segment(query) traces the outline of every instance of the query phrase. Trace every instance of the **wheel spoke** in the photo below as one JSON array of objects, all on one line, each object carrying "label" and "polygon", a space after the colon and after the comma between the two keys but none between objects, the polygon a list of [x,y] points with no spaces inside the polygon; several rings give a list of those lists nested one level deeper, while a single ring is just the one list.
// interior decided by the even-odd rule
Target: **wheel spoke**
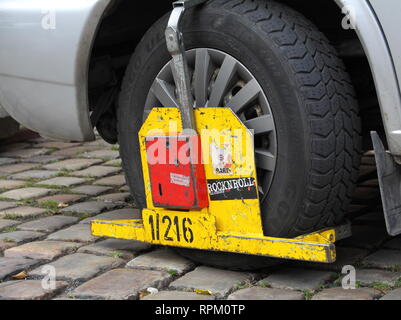
[{"label": "wheel spoke", "polygon": [[273,119],[271,115],[265,115],[249,120],[244,122],[244,123],[249,129],[254,130],[254,135],[270,132],[274,130],[274,123]]},{"label": "wheel spoke", "polygon": [[275,167],[275,159],[274,155],[270,152],[266,150],[262,149],[256,149],[255,152],[256,167],[269,171],[273,171]]},{"label": "wheel spoke", "polygon": [[207,102],[208,89],[208,85],[212,75],[213,71],[213,67],[210,56],[207,49],[199,49],[196,51],[195,68],[195,76],[194,83],[196,106],[197,108],[205,107]]},{"label": "wheel spoke", "polygon": [[255,79],[253,79],[244,86],[229,102],[226,107],[231,108],[234,112],[238,113],[240,112],[256,98],[257,98],[260,93],[260,87]]},{"label": "wheel spoke", "polygon": [[174,95],[174,87],[165,81],[158,78],[156,78],[151,88],[151,91],[159,101],[164,107],[177,107],[178,109],[178,103]]},{"label": "wheel spoke", "polygon": [[220,70],[216,80],[213,86],[208,106],[211,107],[220,107],[222,104],[223,97],[231,83],[236,72],[237,64],[236,60],[230,56],[226,56]]}]

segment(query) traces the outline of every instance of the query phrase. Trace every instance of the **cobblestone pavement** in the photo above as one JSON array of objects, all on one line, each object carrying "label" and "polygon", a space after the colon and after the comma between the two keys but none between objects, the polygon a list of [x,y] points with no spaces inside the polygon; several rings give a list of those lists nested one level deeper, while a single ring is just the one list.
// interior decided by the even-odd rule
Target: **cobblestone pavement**
[{"label": "cobblestone pavement", "polygon": [[[316,300],[333,299],[401,299],[401,238],[391,238],[387,235],[381,210],[373,155],[369,153],[364,157],[360,180],[348,217],[353,223],[354,237],[338,243],[338,261],[331,265],[289,262],[255,273],[235,272],[198,265],[176,255],[173,251],[137,242],[98,238],[91,235],[89,222],[92,218],[103,219],[128,219],[139,215],[130,197],[121,168],[118,149],[100,140],[86,144],[54,142],[36,136],[9,144],[0,144],[0,299],[184,299],[210,300],[217,299],[291,299],[295,300],[308,299]],[[343,265],[352,265],[357,268],[357,287],[354,291],[341,289],[342,271]],[[41,285],[49,264],[56,268],[57,282],[55,287],[44,290]]]}]

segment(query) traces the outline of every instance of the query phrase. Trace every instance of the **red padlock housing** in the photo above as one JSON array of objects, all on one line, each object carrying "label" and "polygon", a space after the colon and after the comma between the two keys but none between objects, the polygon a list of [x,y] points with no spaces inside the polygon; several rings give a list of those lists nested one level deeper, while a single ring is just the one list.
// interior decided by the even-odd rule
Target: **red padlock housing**
[{"label": "red padlock housing", "polygon": [[150,178],[153,202],[153,206],[171,209],[195,210],[208,207],[209,203],[207,189],[207,185],[204,166],[202,162],[201,140],[199,135],[166,135],[164,136],[152,136],[146,137],[147,158]]}]

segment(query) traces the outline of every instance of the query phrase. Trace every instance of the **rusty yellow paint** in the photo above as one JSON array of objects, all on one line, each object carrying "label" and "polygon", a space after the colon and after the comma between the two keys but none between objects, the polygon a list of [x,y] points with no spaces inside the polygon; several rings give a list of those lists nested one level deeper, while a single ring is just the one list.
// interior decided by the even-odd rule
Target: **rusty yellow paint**
[{"label": "rusty yellow paint", "polygon": [[[181,133],[182,128],[178,109],[160,108],[154,108],[139,133],[147,207],[142,212],[142,219],[138,220],[106,221],[92,221],[92,233],[96,236],[133,240],[160,245],[257,255],[279,258],[329,263],[335,261],[336,255],[334,243],[336,239],[336,230],[325,230],[293,239],[283,239],[264,236],[260,211],[259,199],[243,200],[210,201],[209,207],[198,211],[175,211],[153,207],[145,140],[147,136],[152,136]],[[226,178],[245,178],[252,177],[257,181],[252,132],[247,129],[230,109],[220,108],[204,108],[195,110],[196,129],[201,136],[203,159],[205,163],[206,179],[222,179],[221,174],[216,176],[211,157],[211,145],[227,145],[235,147],[232,152],[233,162],[231,175]]]}]

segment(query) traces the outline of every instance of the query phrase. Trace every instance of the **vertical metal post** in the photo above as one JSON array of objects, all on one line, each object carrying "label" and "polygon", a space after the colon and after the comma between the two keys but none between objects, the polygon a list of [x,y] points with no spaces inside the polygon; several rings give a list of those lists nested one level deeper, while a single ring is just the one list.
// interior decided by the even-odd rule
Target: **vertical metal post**
[{"label": "vertical metal post", "polygon": [[172,67],[174,79],[177,88],[179,99],[179,104],[182,121],[183,129],[190,129],[194,130],[196,129],[193,110],[194,106],[194,101],[191,90],[191,82],[189,70],[185,54],[185,49],[183,37],[180,27],[182,18],[186,9],[196,6],[207,1],[208,0],[181,0],[173,3],[173,10],[169,20],[165,35],[166,36],[167,48],[173,59]]}]

